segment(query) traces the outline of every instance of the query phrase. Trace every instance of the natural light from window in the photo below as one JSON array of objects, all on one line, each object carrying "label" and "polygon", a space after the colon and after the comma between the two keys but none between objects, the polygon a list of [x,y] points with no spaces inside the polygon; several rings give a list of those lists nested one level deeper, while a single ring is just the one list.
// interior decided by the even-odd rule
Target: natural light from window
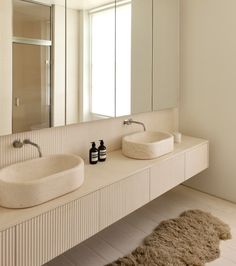
[{"label": "natural light from window", "polygon": [[119,6],[117,7],[116,16],[116,73],[116,116],[129,115],[131,112],[131,3]]},{"label": "natural light from window", "polygon": [[130,114],[131,104],[131,3],[126,3],[115,8],[113,7],[95,12],[91,14],[91,112],[94,114],[111,117],[126,115]]}]

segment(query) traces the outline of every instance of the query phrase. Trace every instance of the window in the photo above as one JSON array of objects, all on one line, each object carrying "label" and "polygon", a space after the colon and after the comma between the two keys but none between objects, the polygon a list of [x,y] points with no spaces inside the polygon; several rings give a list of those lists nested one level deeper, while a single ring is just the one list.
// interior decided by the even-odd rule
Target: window
[{"label": "window", "polygon": [[97,11],[91,12],[91,112],[94,114],[110,117],[112,117],[130,114],[131,104],[131,32],[131,3],[126,1],[125,4],[119,3],[117,7],[113,6],[104,8]]}]

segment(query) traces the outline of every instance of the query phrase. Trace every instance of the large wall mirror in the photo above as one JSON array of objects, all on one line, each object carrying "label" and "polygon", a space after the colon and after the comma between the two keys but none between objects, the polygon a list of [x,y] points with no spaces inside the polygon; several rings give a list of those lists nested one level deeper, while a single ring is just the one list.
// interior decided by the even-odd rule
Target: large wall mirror
[{"label": "large wall mirror", "polygon": [[[163,43],[155,43],[155,34],[165,32],[158,27],[166,27],[167,16],[173,16],[173,8],[178,12],[178,0],[43,0],[33,1],[27,0],[1,0],[0,6],[0,136],[14,133],[101,119],[157,110],[155,97],[160,97],[154,90],[154,86],[159,87],[166,91],[165,84],[156,84],[154,71],[161,66],[153,60],[155,46],[162,47]],[[162,62],[166,68],[164,73],[169,81],[168,72],[169,66],[173,70],[173,57],[170,64],[165,64],[166,61],[162,51],[158,51]],[[160,16],[161,21],[152,20],[154,11],[160,12],[155,3],[164,7],[165,16]],[[171,104],[160,108],[174,107],[175,103]],[[173,24],[177,30],[176,23],[172,20]],[[175,46],[177,52],[178,47],[177,42]],[[158,100],[163,106],[163,101]],[[166,93],[162,93],[166,98]],[[172,8],[167,7],[171,4]]]},{"label": "large wall mirror", "polygon": [[67,54],[66,119],[67,124],[126,115],[139,112],[147,112],[152,110],[151,98],[152,64],[152,1],[148,0],[122,0],[118,1],[110,0],[97,0],[89,1],[67,0]]},{"label": "large wall mirror", "polygon": [[20,132],[34,130],[51,127],[57,124],[63,125],[65,118],[63,118],[65,106],[65,77],[63,84],[62,76],[65,76],[65,71],[66,67],[65,62],[65,14],[66,9],[64,0],[39,0],[38,2],[17,0],[0,0],[0,56],[1,60],[0,65],[0,135],[5,135]]}]

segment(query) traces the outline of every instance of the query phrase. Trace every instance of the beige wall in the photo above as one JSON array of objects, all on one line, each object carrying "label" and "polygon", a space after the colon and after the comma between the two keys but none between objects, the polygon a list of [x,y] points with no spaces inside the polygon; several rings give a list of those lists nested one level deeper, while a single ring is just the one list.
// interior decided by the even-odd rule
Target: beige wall
[{"label": "beige wall", "polygon": [[206,138],[210,140],[210,169],[192,179],[188,184],[193,187],[229,200],[236,202],[236,195],[235,191],[236,183],[236,164],[235,160],[236,144],[236,33],[236,0],[183,0],[182,19],[182,84],[181,97],[180,120],[180,130],[184,133],[195,136]]},{"label": "beige wall", "polygon": [[12,22],[11,9],[12,1],[0,1],[0,58],[1,62],[0,67],[0,114],[1,120],[0,135],[4,135],[12,133],[12,75],[11,77],[12,69]]}]

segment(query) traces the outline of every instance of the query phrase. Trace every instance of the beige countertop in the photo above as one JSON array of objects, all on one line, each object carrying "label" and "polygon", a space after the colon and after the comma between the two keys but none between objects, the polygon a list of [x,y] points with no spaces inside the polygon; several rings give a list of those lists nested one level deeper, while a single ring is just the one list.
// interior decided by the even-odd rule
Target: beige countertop
[{"label": "beige countertop", "polygon": [[0,231],[1,231],[46,212],[89,194],[94,192],[104,187],[117,182],[131,175],[151,167],[158,162],[169,158],[203,144],[208,142],[207,140],[185,136],[183,135],[181,144],[175,144],[174,151],[170,153],[153,160],[137,160],[128,158],[121,154],[121,150],[114,151],[108,154],[106,162],[99,163],[95,165],[85,164],[85,180],[82,186],[75,191],[35,207],[24,209],[9,209],[0,207]]}]

